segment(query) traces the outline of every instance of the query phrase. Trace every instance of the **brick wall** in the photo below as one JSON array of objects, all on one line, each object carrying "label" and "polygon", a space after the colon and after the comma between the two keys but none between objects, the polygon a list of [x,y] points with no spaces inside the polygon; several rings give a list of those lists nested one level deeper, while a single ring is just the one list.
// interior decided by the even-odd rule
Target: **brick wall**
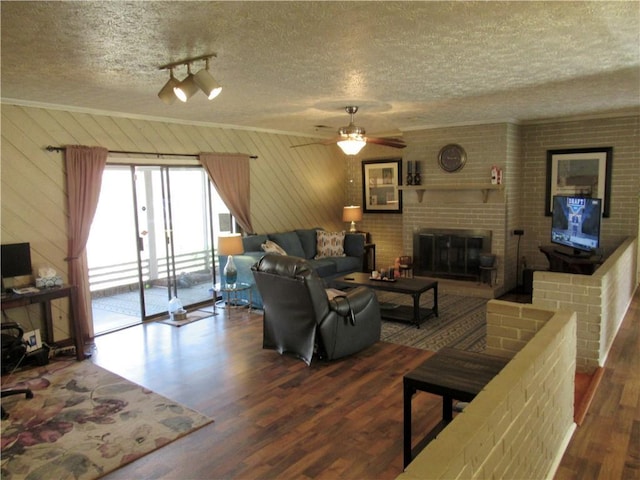
[{"label": "brick wall", "polygon": [[[549,267],[546,259],[537,246],[550,244],[550,217],[545,216],[544,207],[546,184],[546,150],[602,146],[613,146],[611,217],[602,220],[602,233],[604,252],[611,253],[626,237],[638,235],[640,211],[638,196],[640,190],[640,115],[582,120],[552,120],[528,125],[494,124],[428,129],[403,133],[408,146],[402,151],[368,145],[359,156],[348,158],[346,188],[348,203],[362,205],[361,160],[402,156],[404,172],[408,160],[421,162],[423,184],[489,182],[490,166],[495,164],[503,168],[505,193],[491,193],[487,204],[482,203],[480,192],[441,192],[425,194],[423,202],[418,204],[416,192],[403,192],[404,214],[366,214],[358,229],[370,231],[377,246],[379,265],[387,265],[400,254],[412,255],[412,236],[415,226],[426,219],[434,226],[457,228],[488,228],[494,230],[494,252],[498,255],[498,283],[507,291],[517,285],[516,272],[522,274],[522,262],[517,269],[517,258],[524,259],[528,267],[545,270]],[[447,173],[438,168],[437,159],[440,148],[449,143],[459,143],[467,151],[467,164],[457,173]],[[518,256],[518,237],[512,234],[514,229],[524,229]]]},{"label": "brick wall", "polygon": [[551,217],[544,215],[547,161],[546,156],[548,150],[595,147],[613,147],[611,186],[611,217],[602,219],[601,229],[603,249],[607,255],[611,253],[629,236],[637,236],[640,216],[638,201],[640,190],[640,115],[630,116],[573,121],[557,121],[524,126],[521,158],[523,163],[523,202],[521,206],[525,232],[522,241],[522,253],[527,259],[529,266],[544,270],[548,268],[546,257],[538,249],[538,245],[550,245],[550,233]]},{"label": "brick wall", "polygon": [[550,272],[535,272],[532,304],[538,308],[573,311],[577,313],[577,371],[589,373],[604,364],[609,350],[626,312],[638,283],[637,272],[637,258],[638,238],[627,238],[619,248],[614,251],[605,262],[593,275],[584,275]]},{"label": "brick wall", "polygon": [[[402,153],[404,174],[408,161],[420,161],[423,185],[462,184],[490,184],[491,165],[499,165],[503,170],[505,183],[514,183],[513,190],[509,187],[503,192],[491,192],[484,204],[481,190],[457,191],[425,191],[423,201],[419,202],[415,191],[403,191],[403,214],[365,214],[362,222],[358,224],[360,229],[371,232],[372,241],[376,243],[378,267],[389,265],[399,255],[413,255],[413,232],[421,228],[487,229],[493,231],[492,252],[497,255],[498,283],[504,286],[506,274],[509,284],[515,284],[515,247],[514,239],[507,237],[506,233],[511,227],[518,228],[519,219],[517,209],[507,207],[508,203],[516,204],[520,189],[515,185],[519,175],[519,145],[515,144],[520,136],[519,127],[508,124],[490,124],[472,126],[445,128],[406,132],[404,136],[408,146]],[[385,157],[380,150],[370,150],[368,145],[364,155],[349,160],[347,186],[347,198],[357,204],[362,202],[361,160]],[[448,143],[459,143],[467,152],[467,162],[460,171],[453,173],[444,172],[437,164],[439,150]]]},{"label": "brick wall", "polygon": [[470,479],[491,478],[552,478],[575,426],[573,422],[573,408],[576,340],[576,314],[565,312],[552,313],[542,309],[492,300],[488,304],[488,317],[503,321],[509,318],[508,328],[520,329],[526,338],[532,329],[538,329],[521,350],[513,354],[508,343],[502,354],[513,357],[507,365],[463,411],[421,452],[398,478],[402,480],[458,478]]},{"label": "brick wall", "polygon": [[523,349],[526,345],[544,325],[552,318],[556,311],[537,308],[530,305],[495,300],[487,303],[487,345],[484,353],[504,357],[511,358],[518,352]]}]

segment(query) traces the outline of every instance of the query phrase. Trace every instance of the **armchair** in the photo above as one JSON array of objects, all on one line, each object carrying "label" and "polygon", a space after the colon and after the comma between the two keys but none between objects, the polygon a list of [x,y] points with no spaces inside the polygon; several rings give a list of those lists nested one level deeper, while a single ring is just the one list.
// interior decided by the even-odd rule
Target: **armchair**
[{"label": "armchair", "polygon": [[257,286],[263,300],[263,348],[276,350],[281,354],[286,353],[294,355],[310,365],[314,352],[322,359],[332,360],[356,353],[376,343],[380,338],[381,325],[379,304],[373,291],[366,287],[357,287],[342,295],[330,300],[322,280],[304,258],[267,254],[251,267]]},{"label": "armchair", "polygon": [[[22,328],[19,324],[12,322],[7,322],[0,325],[2,332],[0,335],[1,343],[2,367],[2,374],[20,365],[25,359],[27,349],[23,337],[24,332]],[[4,397],[12,395],[23,394],[28,398],[33,398],[33,394],[30,389],[8,389],[0,391],[0,396]],[[3,407],[1,407],[1,418],[4,419],[9,416]]]}]

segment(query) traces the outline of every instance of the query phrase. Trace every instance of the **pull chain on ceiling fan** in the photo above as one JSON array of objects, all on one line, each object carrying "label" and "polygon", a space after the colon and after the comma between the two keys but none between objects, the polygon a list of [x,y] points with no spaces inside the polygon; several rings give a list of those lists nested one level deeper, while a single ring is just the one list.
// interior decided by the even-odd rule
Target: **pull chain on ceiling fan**
[{"label": "pull chain on ceiling fan", "polygon": [[336,143],[343,151],[347,155],[357,155],[363,147],[368,143],[377,144],[394,148],[405,148],[406,144],[401,139],[387,138],[382,138],[365,136],[365,128],[354,125],[354,116],[358,110],[358,106],[348,106],[344,109],[350,116],[350,124],[337,130],[339,136],[325,141],[292,146],[292,148],[315,144],[319,144],[328,145]]}]

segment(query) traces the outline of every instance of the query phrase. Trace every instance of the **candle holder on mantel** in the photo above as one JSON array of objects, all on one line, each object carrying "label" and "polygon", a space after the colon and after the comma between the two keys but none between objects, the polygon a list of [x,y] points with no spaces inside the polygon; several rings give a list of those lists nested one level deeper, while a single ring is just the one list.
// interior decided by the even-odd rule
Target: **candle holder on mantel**
[{"label": "candle holder on mantel", "polygon": [[412,163],[413,162],[409,161],[407,163],[407,169],[408,171],[406,179],[406,185],[412,185],[413,183]]},{"label": "candle holder on mantel", "polygon": [[418,161],[415,161],[415,173],[413,177],[413,185],[421,185],[420,165]]}]

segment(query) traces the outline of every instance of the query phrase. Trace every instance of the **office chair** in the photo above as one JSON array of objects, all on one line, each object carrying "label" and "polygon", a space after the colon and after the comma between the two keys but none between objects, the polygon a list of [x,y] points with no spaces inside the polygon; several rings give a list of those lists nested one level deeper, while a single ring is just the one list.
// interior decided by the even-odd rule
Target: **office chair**
[{"label": "office chair", "polygon": [[[27,347],[23,337],[24,332],[21,326],[14,322],[10,322],[0,324],[1,351],[2,369],[3,374],[10,371],[20,365],[26,356]],[[6,390],[0,390],[1,398],[12,395],[24,394],[26,398],[33,398],[33,392],[29,389],[8,389]],[[9,416],[3,407],[1,407],[1,418],[4,419]]]}]

